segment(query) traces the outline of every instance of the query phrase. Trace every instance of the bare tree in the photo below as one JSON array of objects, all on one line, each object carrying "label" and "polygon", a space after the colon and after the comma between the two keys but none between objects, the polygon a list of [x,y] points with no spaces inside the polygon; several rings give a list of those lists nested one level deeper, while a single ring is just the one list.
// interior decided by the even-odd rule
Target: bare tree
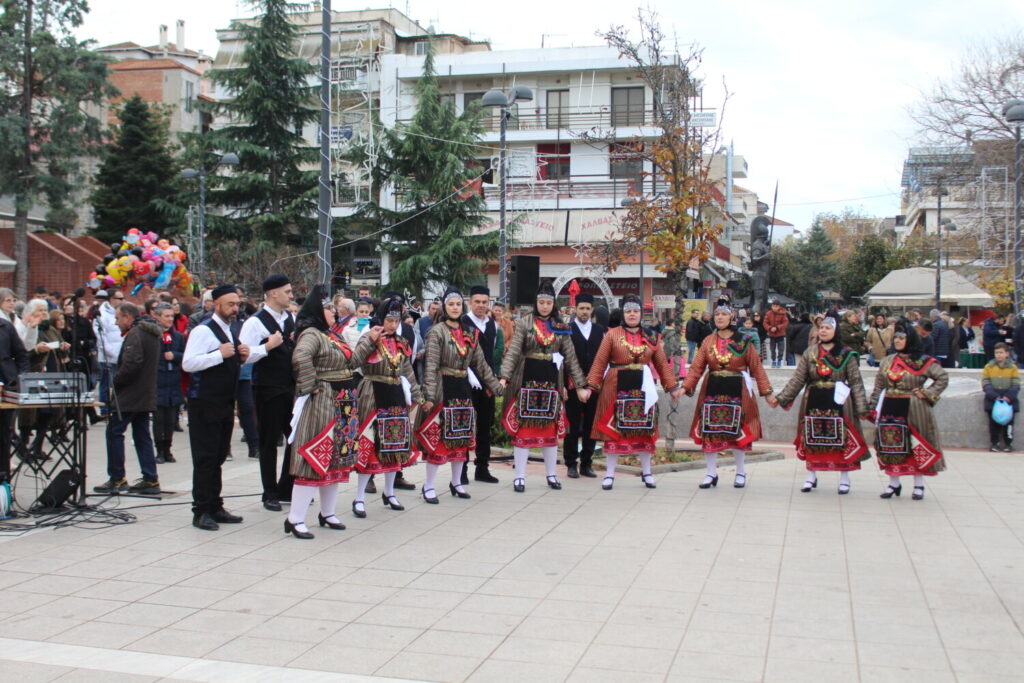
[{"label": "bare tree", "polygon": [[1016,32],[968,47],[953,76],[948,79],[938,81],[931,92],[923,94],[923,100],[910,107],[909,113],[924,141],[934,144],[968,144],[977,139],[1013,138],[1013,131],[1001,114],[1003,105],[1007,100],[1024,97],[1024,32]]}]

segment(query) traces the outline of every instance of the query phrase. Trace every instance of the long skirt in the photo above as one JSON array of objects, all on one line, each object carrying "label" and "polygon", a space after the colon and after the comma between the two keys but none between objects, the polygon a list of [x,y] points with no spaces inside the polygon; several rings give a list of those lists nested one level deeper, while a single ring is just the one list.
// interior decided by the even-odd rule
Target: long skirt
[{"label": "long skirt", "polygon": [[357,457],[355,467],[357,472],[365,474],[396,472],[415,463],[419,453],[414,447],[412,426],[404,392],[401,385],[373,381],[375,408],[360,427]]},{"label": "long skirt", "polygon": [[614,392],[614,399],[608,401],[605,408],[595,421],[595,431],[604,441],[603,450],[610,454],[630,455],[638,453],[654,453],[657,436],[658,412],[657,404],[647,411],[643,389],[643,370],[619,369],[616,374],[614,387],[609,386],[606,391]]},{"label": "long skirt", "polygon": [[805,411],[799,425],[795,445],[798,458],[806,462],[807,469],[811,471],[852,471],[861,469],[860,462],[870,456],[866,442],[842,405],[836,404],[834,399],[835,387],[808,386]]},{"label": "long skirt", "polygon": [[[295,446],[292,450],[290,472],[295,479],[295,483],[306,486],[323,486],[348,481],[350,472],[354,465],[358,430],[356,399],[358,380],[352,379],[319,384],[321,393],[326,393],[325,398],[318,394],[311,397],[299,421]],[[331,390],[327,394],[325,384]]]},{"label": "long skirt", "polygon": [[[754,441],[760,433],[758,417],[747,413],[752,410],[744,405],[744,380],[741,374],[718,375],[713,372],[708,375],[702,400],[698,405],[690,435],[702,448],[704,452],[712,453],[735,448],[750,450]],[[756,422],[758,430],[753,429]],[[752,409],[756,410],[756,402]]]},{"label": "long skirt", "polygon": [[556,446],[567,430],[567,422],[558,392],[558,370],[552,362],[527,357],[524,364],[523,382],[517,393],[507,404],[503,414],[503,424],[512,437],[513,446],[525,448],[536,448]]},{"label": "long skirt", "polygon": [[911,419],[911,398],[886,396],[879,411],[876,438],[876,448],[879,465],[889,476],[921,475],[934,476],[944,467],[941,450],[925,438]]},{"label": "long skirt", "polygon": [[462,462],[468,460],[468,450],[476,446],[476,414],[472,402],[468,378],[442,375],[442,401],[426,418],[416,433],[417,439],[424,451],[426,462],[436,465],[443,465],[451,461]]}]

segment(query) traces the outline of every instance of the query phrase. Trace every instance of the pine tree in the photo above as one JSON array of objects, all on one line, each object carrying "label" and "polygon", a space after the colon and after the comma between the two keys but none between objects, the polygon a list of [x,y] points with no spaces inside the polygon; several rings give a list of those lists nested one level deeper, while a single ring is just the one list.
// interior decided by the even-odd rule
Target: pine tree
[{"label": "pine tree", "polygon": [[230,99],[218,103],[211,109],[229,119],[229,124],[204,135],[203,148],[236,153],[241,161],[230,174],[219,181],[220,189],[212,189],[207,202],[214,205],[234,207],[229,219],[207,222],[210,234],[243,242],[249,248],[261,249],[286,242],[309,242],[316,231],[315,207],[318,172],[312,165],[317,159],[316,149],[306,144],[301,133],[304,126],[318,119],[318,110],[314,106],[314,91],[308,83],[316,68],[298,55],[300,31],[289,15],[301,8],[284,0],[257,0],[261,13],[256,24],[234,24],[245,44],[240,67],[211,70],[210,78],[230,92]]},{"label": "pine tree", "polygon": [[390,182],[395,188],[400,208],[393,211],[371,202],[362,209],[362,217],[381,227],[394,226],[384,234],[380,247],[389,252],[393,266],[390,272],[390,288],[421,294],[427,286],[453,285],[465,289],[479,280],[485,263],[497,255],[498,232],[474,236],[473,231],[484,223],[485,200],[468,188],[483,170],[473,166],[481,132],[479,107],[457,115],[451,103],[443,103],[434,68],[433,49],[425,57],[423,75],[416,85],[417,109],[411,122],[385,131],[378,163],[373,179],[377,186]]},{"label": "pine tree", "polygon": [[154,231],[162,236],[168,231],[169,221],[167,214],[159,209],[158,202],[170,196],[175,175],[175,163],[168,149],[167,129],[161,120],[137,94],[126,102],[119,113],[120,124],[117,128],[116,139],[105,147],[102,162],[95,179],[96,186],[91,198],[96,225],[91,233],[105,243],[117,241],[132,227]]},{"label": "pine tree", "polygon": [[835,250],[835,243],[826,231],[820,216],[815,218],[811,228],[800,248],[800,254],[804,262],[804,275],[817,292],[835,289],[837,268],[835,261],[830,258]]}]

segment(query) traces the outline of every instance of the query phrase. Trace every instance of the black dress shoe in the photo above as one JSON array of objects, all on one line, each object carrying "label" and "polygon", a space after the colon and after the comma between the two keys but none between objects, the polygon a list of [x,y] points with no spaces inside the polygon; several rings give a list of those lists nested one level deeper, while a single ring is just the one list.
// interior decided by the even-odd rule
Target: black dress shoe
[{"label": "black dress shoe", "polygon": [[[421,494],[425,502],[429,504],[439,504],[439,499],[437,498],[435,489],[425,489],[421,488]],[[430,492],[431,496],[428,496],[428,492]]]},{"label": "black dress shoe", "polygon": [[412,483],[407,481],[400,474],[395,481],[395,488],[402,490],[415,490],[416,486]]},{"label": "black dress shoe", "polygon": [[561,490],[562,486],[560,482],[556,476],[548,476],[547,479],[547,483],[550,488],[556,490]]},{"label": "black dress shoe", "polygon": [[591,478],[595,478],[598,476],[594,471],[590,465],[581,465],[579,471],[581,476]]},{"label": "black dress shoe", "polygon": [[388,507],[392,510],[399,511],[403,511],[405,510],[404,506],[400,504],[399,500],[394,495],[390,496],[386,494],[382,494],[382,501],[384,505]]},{"label": "black dress shoe", "polygon": [[580,475],[576,465],[575,464],[567,465],[567,474],[568,478],[572,478],[575,479],[580,477]]},{"label": "black dress shoe", "polygon": [[318,513],[318,521],[320,527],[328,527],[334,530],[344,530],[346,529],[345,525],[339,522],[331,522],[321,514],[323,513]]},{"label": "black dress shoe", "polygon": [[514,492],[521,493],[525,491],[525,479],[519,478],[514,479]]},{"label": "black dress shoe", "polygon": [[499,479],[493,476],[488,469],[482,469],[478,468],[475,473],[474,480],[481,482],[495,484],[499,483]]},{"label": "black dress shoe", "polygon": [[263,506],[266,510],[278,512],[282,511],[282,507],[279,501],[275,499],[268,499],[263,501]]},{"label": "black dress shoe", "polygon": [[243,517],[231,513],[222,508],[210,515],[215,522],[223,524],[237,524],[243,522]]},{"label": "black dress shoe", "polygon": [[452,496],[457,497],[463,499],[469,499],[472,497],[469,493],[462,491],[460,492],[453,484],[449,483],[449,488]]},{"label": "black dress shoe", "polygon": [[300,539],[313,539],[314,535],[308,531],[300,531],[287,518],[284,522],[284,533],[290,533]]},{"label": "black dress shoe", "polygon": [[358,501],[352,501],[352,511],[354,516],[358,518],[366,518],[367,514],[365,510],[365,503]]},{"label": "black dress shoe", "polygon": [[209,513],[203,513],[194,515],[192,525],[197,528],[202,530],[215,531],[219,529],[218,523],[213,519]]}]

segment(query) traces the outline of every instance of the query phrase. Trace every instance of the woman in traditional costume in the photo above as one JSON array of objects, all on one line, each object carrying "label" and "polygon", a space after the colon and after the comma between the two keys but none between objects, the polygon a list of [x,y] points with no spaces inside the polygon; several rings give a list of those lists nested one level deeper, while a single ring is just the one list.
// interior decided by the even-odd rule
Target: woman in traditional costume
[{"label": "woman in traditional costume", "polygon": [[415,446],[410,411],[415,403],[427,409],[415,378],[411,362],[413,350],[405,339],[397,333],[402,314],[402,298],[393,295],[382,302],[371,325],[382,327],[378,335],[372,331],[360,338],[355,351],[362,359],[363,380],[357,395],[359,433],[355,468],[358,474],[358,485],[355,499],[352,504],[353,514],[360,518],[366,517],[365,502],[366,487],[373,474],[384,473],[385,482],[382,503],[393,510],[405,510],[394,494],[395,479],[402,468],[414,464],[419,454]]},{"label": "woman in traditional costume", "polygon": [[533,312],[522,317],[518,322],[502,363],[500,381],[505,388],[506,403],[501,423],[512,437],[515,466],[514,491],[525,492],[526,467],[530,449],[540,448],[544,458],[548,486],[553,489],[561,489],[561,484],[556,475],[557,445],[566,432],[567,421],[561,404],[560,392],[562,372],[568,371],[581,401],[585,403],[590,395],[572,343],[570,326],[562,321],[554,312],[555,294],[550,281],[543,281],[539,288]]},{"label": "woman in traditional costume", "polygon": [[948,374],[936,359],[923,353],[921,340],[914,326],[906,318],[901,318],[894,327],[893,344],[895,352],[884,359],[879,367],[870,404],[876,406],[871,415],[876,424],[876,449],[879,465],[890,477],[890,483],[880,497],[886,499],[900,495],[902,488],[900,476],[914,475],[913,500],[921,500],[924,496],[924,476],[934,476],[945,468],[938,432],[931,410],[948,384]]},{"label": "woman in traditional costume", "polygon": [[[322,285],[316,285],[297,315],[297,342],[291,359],[296,379],[296,404],[293,417],[297,417],[290,467],[291,475],[295,478],[289,514],[285,524],[285,531],[303,539],[313,538],[305,523],[307,511],[318,490],[320,499],[319,526],[337,530],[346,529],[335,514],[339,482],[347,482],[355,459],[355,442],[358,431],[356,399],[359,380],[352,372],[365,359],[329,331],[335,322],[335,309]],[[365,347],[359,350],[365,354]]]},{"label": "woman in traditional costume", "polygon": [[425,398],[435,406],[417,431],[417,438],[425,453],[426,477],[420,493],[427,503],[438,504],[435,485],[438,468],[449,462],[451,466],[449,489],[453,497],[468,499],[472,496],[463,489],[461,478],[468,456],[468,450],[475,447],[476,417],[470,389],[484,386],[496,395],[502,395],[502,387],[489,366],[479,343],[479,330],[473,325],[462,321],[465,306],[463,297],[457,289],[449,288],[442,297],[442,307],[435,315],[436,324],[431,327],[426,337],[423,391]]},{"label": "woman in traditional costume", "polygon": [[771,386],[753,342],[739,335],[732,323],[733,311],[728,301],[723,299],[716,304],[713,317],[715,331],[702,342],[689,369],[683,385],[686,395],[692,395],[698,382],[708,372],[701,388],[691,428],[691,436],[697,445],[701,446],[706,459],[707,473],[699,488],[705,489],[718,485],[717,454],[722,451],[731,450],[735,460],[736,470],[734,488],[744,488],[746,483],[745,454],[762,435],[757,402],[757,394],[766,397],[770,405],[775,405]]},{"label": "woman in traditional costume", "polygon": [[839,495],[844,495],[850,492],[849,472],[861,469],[861,461],[871,456],[859,426],[859,416],[869,417],[864,386],[859,370],[858,353],[842,345],[838,335],[838,315],[830,313],[820,322],[818,341],[801,355],[794,375],[774,399],[787,410],[805,388],[799,411],[799,419],[795,444],[798,458],[806,463],[808,475],[800,491],[807,493],[817,488],[817,471],[840,471]]},{"label": "woman in traditional costume", "polygon": [[601,489],[608,490],[613,488],[618,455],[634,455],[641,461],[642,481],[647,488],[657,488],[650,468],[658,432],[658,397],[651,366],[657,371],[663,387],[677,401],[683,392],[659,340],[641,326],[642,306],[638,295],[627,295],[622,299],[623,324],[605,335],[597,352],[588,377],[589,388],[600,391],[591,438],[603,441],[606,469]]}]

